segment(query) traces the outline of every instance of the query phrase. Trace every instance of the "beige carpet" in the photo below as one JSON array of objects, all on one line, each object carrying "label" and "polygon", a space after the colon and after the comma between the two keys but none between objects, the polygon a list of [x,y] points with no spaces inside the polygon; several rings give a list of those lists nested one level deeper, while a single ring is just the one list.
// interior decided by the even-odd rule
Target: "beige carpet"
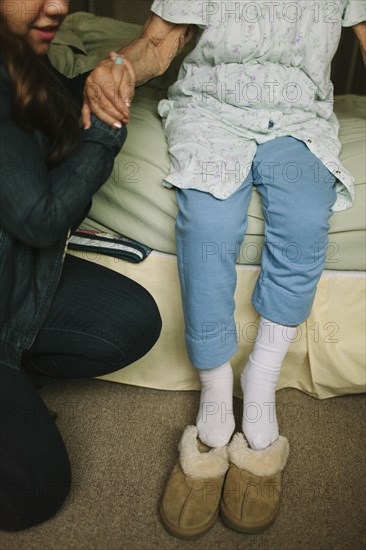
[{"label": "beige carpet", "polygon": [[[45,524],[24,532],[12,534],[0,532],[0,550],[149,550],[188,549],[315,550],[356,550],[366,548],[366,473],[365,454],[366,418],[365,395],[350,396],[323,401],[317,401],[296,390],[287,389],[278,392],[278,414],[282,433],[289,438],[291,447],[289,462],[285,471],[283,501],[279,517],[269,530],[259,535],[242,535],[228,529],[218,520],[212,530],[199,540],[192,542],[179,541],[168,535],[159,521],[158,504],[168,475],[176,460],[178,442],[185,426],[194,422],[199,396],[198,392],[165,392],[92,380],[61,383],[44,389],[42,394],[47,404],[59,413],[57,423],[70,452],[74,479],[72,494],[56,517]],[[239,419],[241,402],[236,400],[236,413]]]}]

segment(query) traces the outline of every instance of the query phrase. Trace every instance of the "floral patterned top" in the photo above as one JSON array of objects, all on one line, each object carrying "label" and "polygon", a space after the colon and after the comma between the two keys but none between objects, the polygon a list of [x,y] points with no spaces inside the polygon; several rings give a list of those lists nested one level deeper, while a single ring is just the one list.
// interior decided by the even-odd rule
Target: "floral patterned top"
[{"label": "floral patterned top", "polygon": [[341,164],[338,158],[340,147],[338,136],[339,124],[333,112],[333,88],[330,78],[330,64],[339,43],[342,26],[352,26],[366,19],[366,0],[244,0],[238,1],[154,0],[151,10],[169,22],[195,24],[199,29],[195,47],[184,60],[176,82],[169,89],[168,98],[161,101],[158,108],[166,132],[171,160],[171,170],[164,183],[168,186],[197,189],[208,192],[220,199],[226,199],[243,183],[250,169],[257,145],[280,136],[291,136],[304,142],[337,178],[337,199],[332,210],[342,210],[351,206],[354,198],[353,177]]}]

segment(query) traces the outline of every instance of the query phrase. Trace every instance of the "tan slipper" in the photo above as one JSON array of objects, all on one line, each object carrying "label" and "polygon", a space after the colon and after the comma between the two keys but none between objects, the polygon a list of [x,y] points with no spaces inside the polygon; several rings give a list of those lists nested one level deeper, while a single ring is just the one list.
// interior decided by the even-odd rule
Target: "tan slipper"
[{"label": "tan slipper", "polygon": [[228,447],[230,467],[226,477],[220,508],[221,517],[224,523],[232,529],[245,533],[258,533],[269,527],[274,521],[279,510],[281,494],[281,472],[286,464],[289,452],[289,443],[286,437],[281,436],[271,445],[264,450],[258,451],[250,449],[242,433],[236,433]]},{"label": "tan slipper", "polygon": [[202,444],[197,437],[198,432],[196,426],[188,426],[185,430],[179,444],[179,459],[170,476],[164,493],[160,509],[162,522],[169,533],[176,537],[184,539],[195,539],[207,532],[213,525],[218,515],[219,506],[225,475],[229,467],[227,447],[211,449]]}]

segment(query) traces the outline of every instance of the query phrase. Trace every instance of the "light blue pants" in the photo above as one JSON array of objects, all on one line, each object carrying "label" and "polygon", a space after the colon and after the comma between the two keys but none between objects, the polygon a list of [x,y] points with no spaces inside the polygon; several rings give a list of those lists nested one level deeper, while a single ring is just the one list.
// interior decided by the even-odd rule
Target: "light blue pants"
[{"label": "light blue pants", "polygon": [[292,326],[302,323],[309,316],[316,290],[316,286],[323,269],[328,241],[329,220],[336,197],[335,178],[309,150],[304,143],[291,137],[281,137],[258,146],[249,176],[235,193],[225,200],[216,199],[211,194],[191,189],[177,191],[179,211],[176,223],[177,253],[186,331],[186,341],[189,357],[194,367],[205,369],[214,368],[230,360],[237,350],[237,337],[234,319],[236,276],[235,264],[247,227],[247,212],[253,184],[261,196],[265,222],[265,242],[262,254],[261,269],[252,298],[252,304],[261,315],[275,323]]}]

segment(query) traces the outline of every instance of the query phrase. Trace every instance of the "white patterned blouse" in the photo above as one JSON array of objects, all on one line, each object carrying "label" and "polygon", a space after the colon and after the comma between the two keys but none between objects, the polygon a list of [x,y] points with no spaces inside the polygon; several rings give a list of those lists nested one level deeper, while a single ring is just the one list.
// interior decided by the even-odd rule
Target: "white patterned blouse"
[{"label": "white patterned blouse", "polygon": [[330,65],[339,43],[342,26],[351,26],[366,20],[366,0],[260,0],[250,1],[154,0],[151,10],[169,22],[195,24],[199,28],[195,48],[184,60],[176,83],[169,88],[168,99],[160,101],[159,113],[162,118],[168,141],[171,160],[171,170],[164,183],[168,186],[197,189],[208,192],[221,200],[229,196],[243,183],[250,169],[257,145],[280,136],[291,136],[304,142],[337,178],[337,199],[332,210],[342,210],[351,206],[354,198],[353,176],[339,162],[340,143],[338,137],[338,122],[333,112],[333,88],[330,78]]}]

